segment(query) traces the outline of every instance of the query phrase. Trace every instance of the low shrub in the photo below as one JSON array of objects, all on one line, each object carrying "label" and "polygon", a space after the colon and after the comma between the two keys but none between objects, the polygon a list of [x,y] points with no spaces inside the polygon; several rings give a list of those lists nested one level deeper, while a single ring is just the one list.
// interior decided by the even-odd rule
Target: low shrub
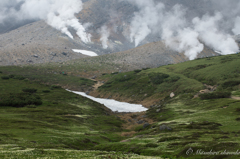
[{"label": "low shrub", "polygon": [[0,75],[1,74],[4,72],[0,71]]},{"label": "low shrub", "polygon": [[31,88],[23,88],[22,91],[28,93],[36,93],[37,91],[37,89]]},{"label": "low shrub", "polygon": [[51,88],[49,89],[57,89],[61,88],[61,86],[55,85],[51,85]]},{"label": "low shrub", "polygon": [[9,75],[9,78],[14,78],[14,75]]},{"label": "low shrub", "polygon": [[23,80],[26,79],[26,78],[20,75],[16,76],[14,76],[13,79]]},{"label": "low shrub", "polygon": [[158,147],[158,144],[153,143],[149,143],[145,145],[145,147],[149,147],[154,148]]},{"label": "low shrub", "polygon": [[40,97],[36,95],[28,93],[11,93],[9,94],[1,94],[0,97],[1,101],[0,99],[0,106],[18,107],[23,107],[29,105],[41,105],[42,103],[42,101]]},{"label": "low shrub", "polygon": [[203,100],[208,99],[212,99],[225,98],[229,98],[231,96],[231,92],[227,91],[219,91],[211,93],[200,94],[199,97]]},{"label": "low shrub", "polygon": [[9,78],[9,76],[2,76],[1,78],[4,80],[8,80]]},{"label": "low shrub", "polygon": [[228,81],[224,82],[221,86],[225,89],[231,87],[233,87],[240,84],[240,81],[236,80],[232,80],[234,81]]},{"label": "low shrub", "polygon": [[142,71],[143,70],[137,70],[139,69],[133,71],[136,73],[138,73]]},{"label": "low shrub", "polygon": [[142,68],[142,70],[147,70],[151,68],[149,68]]},{"label": "low shrub", "polygon": [[159,84],[163,83],[165,79],[169,77],[169,75],[168,74],[160,73],[151,73],[148,75],[150,79],[153,84]]},{"label": "low shrub", "polygon": [[173,83],[173,82],[177,82],[180,78],[179,76],[170,76],[170,77],[165,79],[164,82]]},{"label": "low shrub", "polygon": [[42,90],[43,93],[50,93],[50,90]]}]

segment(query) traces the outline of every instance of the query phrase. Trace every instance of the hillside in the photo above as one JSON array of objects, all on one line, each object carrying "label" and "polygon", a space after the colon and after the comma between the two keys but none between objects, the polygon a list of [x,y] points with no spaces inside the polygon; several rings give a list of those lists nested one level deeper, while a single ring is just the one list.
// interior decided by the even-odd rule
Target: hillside
[{"label": "hillside", "polygon": [[[164,93],[169,94],[173,92],[177,94],[186,93],[196,93],[205,87],[204,84],[206,85],[219,86],[218,89],[225,89],[229,87],[233,87],[238,85],[239,77],[240,77],[238,64],[240,59],[239,53],[234,55],[211,57],[185,62],[179,64],[162,66],[157,68],[152,69],[148,69],[144,68],[141,70],[135,70],[130,72],[113,74],[108,74],[103,76],[98,79],[102,80],[107,81],[103,86],[99,88],[100,94],[103,95],[104,93],[111,94],[111,93],[121,97],[128,97],[133,100],[136,99],[141,99],[141,101],[147,101],[152,99],[156,94],[160,94]],[[158,73],[168,74],[165,82],[164,80],[162,82],[155,84],[153,80],[161,80],[161,75],[158,76]],[[136,96],[130,96],[130,94],[134,94]],[[231,82],[233,83],[231,86]]]},{"label": "hillside", "polygon": [[[0,158],[36,158],[43,159],[47,158],[126,159],[130,158],[143,159],[239,159],[240,133],[239,125],[240,119],[240,16],[240,2],[236,0],[230,2],[226,0],[193,1],[185,0],[79,0],[62,1],[56,0],[46,1],[13,0],[0,2],[0,144]],[[92,52],[92,58],[79,52]]]},{"label": "hillside", "polygon": [[[51,157],[56,158],[60,157],[69,158],[70,156],[78,158],[84,158],[95,157],[99,158],[109,156],[114,157],[119,156],[138,158],[143,158],[143,156],[132,154],[117,153],[102,151],[92,151],[94,146],[100,143],[117,142],[126,138],[119,135],[122,130],[121,126],[122,122],[108,109],[102,105],[80,96],[74,94],[54,85],[43,85],[17,76],[13,76],[9,79],[0,73],[0,109],[1,115],[0,146],[1,158],[47,158]],[[37,93],[30,92],[32,91]]]},{"label": "hillside", "polygon": [[[226,147],[228,152],[236,152],[239,142],[239,98],[240,94],[239,87],[240,82],[239,65],[240,57],[238,53],[234,55],[211,57],[189,61],[178,64],[162,66],[157,68],[150,69],[146,68],[129,72],[103,74],[103,75],[94,80],[105,83],[96,89],[90,89],[96,82],[75,76],[79,72],[69,64],[72,74],[65,75],[58,73],[54,75],[54,69],[60,67],[48,67],[52,65],[46,65],[45,69],[50,71],[42,75],[43,66],[28,66],[23,68],[14,66],[0,67],[2,73],[0,77],[10,75],[13,79],[5,80],[1,79],[1,90],[7,90],[7,94],[14,90],[19,90],[20,93],[23,87],[38,88],[37,94],[43,101],[43,105],[23,108],[12,108],[2,107],[1,109],[7,115],[0,117],[4,119],[8,118],[8,111],[17,109],[15,113],[24,113],[25,108],[30,116],[29,109],[40,109],[45,113],[41,119],[47,122],[50,117],[53,123],[58,114],[52,114],[45,119],[46,111],[60,111],[64,114],[76,114],[72,112],[72,102],[83,103],[88,103],[90,107],[94,106],[98,107],[98,104],[86,99],[72,94],[61,89],[49,89],[51,84],[59,84],[67,88],[80,90],[88,89],[89,93],[97,97],[112,98],[127,102],[136,103],[140,103],[149,108],[148,112],[134,113],[123,113],[113,114],[114,116],[105,116],[115,122],[113,117],[117,116],[116,123],[110,123],[116,128],[106,136],[100,140],[97,138],[99,134],[91,135],[87,135],[92,144],[88,143],[90,149],[104,151],[111,151],[132,152],[138,154],[149,156],[158,156],[174,158],[175,155],[178,158],[212,158],[216,157],[225,158],[236,158],[236,156],[223,154]],[[204,156],[198,153],[200,149],[205,152],[219,152],[218,156]],[[19,140],[17,143],[21,146],[40,149],[40,148],[26,143]],[[91,126],[91,123],[101,122],[86,118],[81,124],[85,123]],[[78,141],[76,144],[70,143],[75,146],[67,149],[83,149]],[[29,79],[19,82],[19,77],[15,74],[21,74]],[[96,126],[94,130],[103,129],[104,125],[98,126],[93,124],[91,128]],[[81,109],[82,115],[88,115],[88,109]],[[51,127],[51,131],[58,132],[61,127]],[[115,133],[121,136],[117,140],[111,137]],[[74,130],[79,127],[79,131],[86,132],[80,128],[81,126],[75,125]],[[72,132],[72,128],[68,127],[64,132]],[[50,90],[50,93],[41,93],[43,90]],[[38,125],[39,129],[35,129],[36,133],[42,133]],[[24,130],[28,131],[25,126],[29,128],[29,123],[24,126]],[[47,153],[43,142],[43,153]],[[64,147],[59,146],[58,148],[61,152]],[[95,116],[95,112],[92,110],[90,114]],[[27,138],[19,134],[19,138]],[[60,144],[58,140],[54,140],[56,144]],[[11,141],[12,144],[16,144],[15,140]],[[108,143],[108,139],[115,140]],[[33,137],[32,141],[39,140]],[[44,85],[39,85],[36,83],[44,83]],[[57,100],[57,104],[53,105],[55,100]],[[5,124],[10,121],[3,120]],[[71,140],[74,136],[68,137]],[[62,116],[60,120],[65,120]],[[67,105],[68,109],[64,112]],[[47,149],[51,148],[48,144]],[[11,120],[20,120],[14,118]],[[10,139],[5,141],[9,143]],[[171,98],[172,91],[174,94]],[[189,152],[188,156],[185,152]],[[120,118],[123,122],[119,121]]]}]

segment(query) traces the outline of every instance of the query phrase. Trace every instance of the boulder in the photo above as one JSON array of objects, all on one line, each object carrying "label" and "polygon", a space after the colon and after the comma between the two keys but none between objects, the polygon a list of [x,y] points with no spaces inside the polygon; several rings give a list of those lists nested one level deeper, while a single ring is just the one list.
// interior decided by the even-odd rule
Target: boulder
[{"label": "boulder", "polygon": [[171,131],[172,129],[172,128],[166,125],[161,125],[159,128],[160,131],[168,130]]},{"label": "boulder", "polygon": [[157,109],[156,111],[158,114],[161,110],[162,109]]},{"label": "boulder", "polygon": [[141,124],[145,123],[144,122],[143,120],[140,120],[136,123]]},{"label": "boulder", "polygon": [[145,128],[149,126],[150,124],[149,123],[145,123],[143,126],[143,128]]},{"label": "boulder", "polygon": [[172,92],[171,94],[170,94],[171,99],[172,98],[176,95]]}]

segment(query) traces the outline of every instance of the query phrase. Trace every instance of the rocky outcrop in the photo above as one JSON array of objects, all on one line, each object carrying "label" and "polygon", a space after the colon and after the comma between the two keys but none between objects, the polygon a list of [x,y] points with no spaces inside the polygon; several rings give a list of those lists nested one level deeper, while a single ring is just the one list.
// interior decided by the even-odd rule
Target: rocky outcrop
[{"label": "rocky outcrop", "polygon": [[[99,55],[110,54],[108,55],[112,62],[123,65],[132,69],[151,67],[156,67],[169,64],[183,62],[188,60],[183,53],[178,53],[166,47],[164,43],[160,41],[159,35],[151,35],[143,42],[146,44],[135,49],[133,44],[128,41],[131,18],[138,9],[134,6],[126,1],[112,0],[84,0],[84,8],[77,16],[82,24],[90,22],[92,25],[86,30],[92,34],[92,42],[87,44],[83,43],[73,30],[70,30],[75,39],[72,39],[46,24],[44,21],[33,22],[13,30],[3,34],[0,34],[0,65],[15,65],[41,63],[52,62],[61,62],[74,59],[84,58],[88,56],[77,53],[73,53],[72,49],[88,50],[95,52]],[[107,49],[103,49],[101,43],[99,30],[103,25],[107,26],[111,33],[108,43],[109,47]],[[195,1],[191,2],[184,0],[180,3],[191,7],[197,4],[200,9],[194,10],[190,10],[190,12],[195,14],[203,12],[206,8],[205,3]],[[205,47],[204,51],[198,56],[199,58],[209,56],[218,55],[210,49]],[[157,0],[165,3],[168,8],[172,7],[178,1],[173,1]]]}]

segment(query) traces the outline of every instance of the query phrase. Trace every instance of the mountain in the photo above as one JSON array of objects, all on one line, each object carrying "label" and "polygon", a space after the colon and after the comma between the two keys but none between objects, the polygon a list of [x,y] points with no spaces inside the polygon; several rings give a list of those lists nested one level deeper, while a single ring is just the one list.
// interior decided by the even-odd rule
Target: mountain
[{"label": "mountain", "polygon": [[[121,63],[125,62],[137,66],[137,65],[150,67],[154,67],[171,63],[181,62],[189,59],[168,48],[161,42],[161,38],[156,34],[152,34],[146,37],[146,39],[142,41],[139,48],[133,49],[135,48],[134,44],[130,42],[129,35],[131,21],[135,12],[140,10],[133,4],[126,1],[110,0],[89,0],[85,1],[83,10],[78,14],[76,16],[82,24],[90,24],[86,31],[92,34],[92,43],[83,43],[72,28],[70,31],[74,37],[74,39],[69,38],[68,36],[53,28],[48,25],[43,21],[38,21],[34,22],[30,21],[26,22],[27,24],[18,28],[14,27],[12,31],[10,28],[4,31],[0,35],[0,40],[1,44],[0,49],[0,65],[16,65],[42,63],[53,62],[60,62],[87,57],[88,56],[73,52],[72,49],[87,50],[95,52],[99,55],[114,53],[118,52],[116,56],[123,54],[128,57],[124,59],[115,59],[116,63]],[[207,3],[195,1],[187,2],[189,1],[181,1],[180,3],[190,8],[187,15],[193,15],[191,16],[202,14],[212,6]],[[108,49],[103,49],[101,40],[101,30],[102,26],[106,26],[109,32],[108,43],[107,41]],[[210,48],[205,47],[205,50],[197,57],[202,57],[216,55]],[[166,4],[166,8],[170,8],[175,5],[178,1],[160,1]]]}]

